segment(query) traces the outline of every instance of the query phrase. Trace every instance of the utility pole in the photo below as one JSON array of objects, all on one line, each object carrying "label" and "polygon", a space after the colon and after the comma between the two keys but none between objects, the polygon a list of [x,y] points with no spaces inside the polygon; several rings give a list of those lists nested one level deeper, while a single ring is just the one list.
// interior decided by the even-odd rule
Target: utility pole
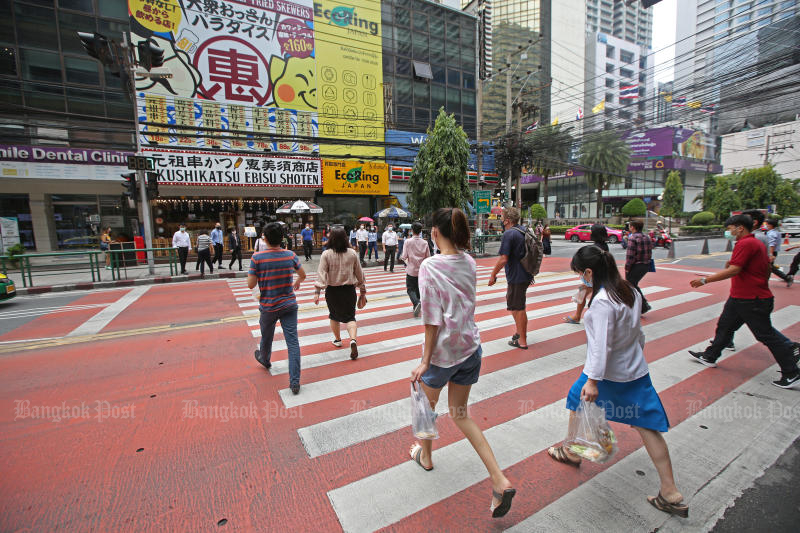
[{"label": "utility pole", "polygon": [[[483,170],[481,133],[482,123],[482,109],[483,81],[481,65],[481,61],[479,59],[476,63],[476,78],[477,82],[476,93],[476,126],[477,154],[477,190],[482,191],[484,181],[482,172]],[[482,213],[476,213],[476,232],[479,227],[482,233]],[[476,39],[475,48],[476,58],[482,58],[479,46],[481,39]],[[481,28],[480,21],[480,17],[476,17],[476,35],[480,35]],[[477,212],[477,204],[475,208]]]},{"label": "utility pole", "polygon": [[767,166],[769,163],[770,141],[770,136],[768,133],[766,136],[766,142],[764,158],[764,166]]},{"label": "utility pole", "polygon": [[[520,145],[522,144],[522,102],[518,101],[516,105],[517,125],[516,134]],[[516,176],[516,195],[515,202],[517,208],[521,209],[522,205],[521,196],[521,168]]]},{"label": "utility pole", "polygon": [[[506,56],[506,123],[505,133],[508,138],[512,128],[512,89],[511,85],[512,73],[510,68],[511,64],[511,57],[509,53]],[[506,189],[507,205],[512,204],[511,196],[512,192],[511,190],[512,182],[513,170],[509,169],[509,174],[507,178]]]}]

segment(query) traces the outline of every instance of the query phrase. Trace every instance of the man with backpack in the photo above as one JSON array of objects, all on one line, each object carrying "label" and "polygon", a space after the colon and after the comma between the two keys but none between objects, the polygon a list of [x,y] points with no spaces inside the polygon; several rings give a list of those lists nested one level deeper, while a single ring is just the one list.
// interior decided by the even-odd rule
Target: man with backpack
[{"label": "man with backpack", "polygon": [[509,341],[509,345],[523,349],[528,349],[527,338],[527,327],[526,292],[534,277],[538,272],[542,257],[542,245],[540,240],[534,235],[533,231],[524,229],[519,225],[520,213],[516,207],[503,208],[502,217],[502,225],[504,230],[498,259],[490,276],[488,286],[496,284],[496,277],[502,267],[504,268],[507,281],[507,307],[515,321],[516,332]]}]

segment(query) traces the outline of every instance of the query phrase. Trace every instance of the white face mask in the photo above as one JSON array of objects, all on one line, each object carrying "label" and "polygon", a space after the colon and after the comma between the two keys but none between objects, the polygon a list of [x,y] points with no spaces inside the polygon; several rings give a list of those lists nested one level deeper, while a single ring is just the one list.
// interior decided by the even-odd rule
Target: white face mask
[{"label": "white face mask", "polygon": [[185,228],[184,227],[180,227],[180,231],[183,232],[185,232]]}]

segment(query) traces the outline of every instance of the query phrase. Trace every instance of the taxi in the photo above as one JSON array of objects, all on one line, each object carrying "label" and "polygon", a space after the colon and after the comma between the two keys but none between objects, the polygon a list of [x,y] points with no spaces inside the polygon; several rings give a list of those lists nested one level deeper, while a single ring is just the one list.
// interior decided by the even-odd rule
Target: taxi
[{"label": "taxi", "polygon": [[0,273],[0,300],[6,300],[12,298],[16,296],[16,288],[14,282],[4,274]]}]

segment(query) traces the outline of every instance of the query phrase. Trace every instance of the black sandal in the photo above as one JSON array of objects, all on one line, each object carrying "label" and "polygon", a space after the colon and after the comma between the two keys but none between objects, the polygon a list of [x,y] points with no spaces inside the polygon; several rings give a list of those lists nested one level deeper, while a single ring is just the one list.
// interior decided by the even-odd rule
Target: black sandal
[{"label": "black sandal", "polygon": [[579,467],[582,461],[580,458],[576,461],[569,456],[569,455],[562,444],[561,446],[548,448],[547,453],[551,458],[559,462],[572,466]]},{"label": "black sandal", "polygon": [[647,501],[656,508],[661,511],[666,513],[675,515],[684,518],[688,518],[688,506],[681,501],[677,503],[671,503],[664,498],[659,491],[658,497],[648,497]]},{"label": "black sandal", "polygon": [[527,350],[529,346],[521,346],[518,341],[518,339],[514,339],[510,341],[507,343],[511,346],[525,350]]},{"label": "black sandal", "polygon": [[502,517],[506,515],[510,509],[512,501],[516,493],[514,488],[504,490],[502,494],[499,493],[493,490],[492,493],[494,498],[500,500],[500,502],[496,507],[493,502],[489,509],[492,511],[492,517],[495,518]]}]

